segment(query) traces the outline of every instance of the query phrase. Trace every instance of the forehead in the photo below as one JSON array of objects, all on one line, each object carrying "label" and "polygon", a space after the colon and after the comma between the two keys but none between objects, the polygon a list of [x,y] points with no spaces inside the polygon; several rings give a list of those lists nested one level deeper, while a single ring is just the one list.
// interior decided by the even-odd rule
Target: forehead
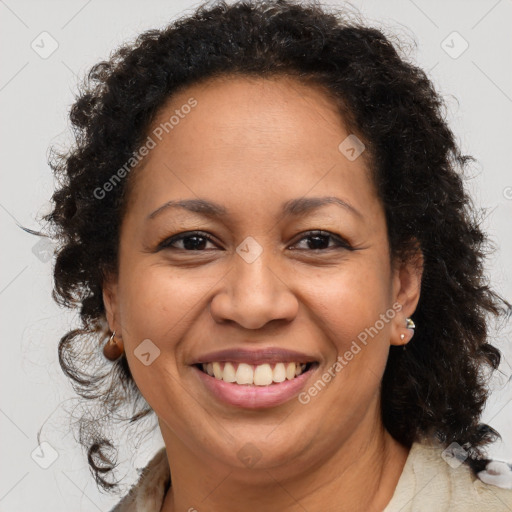
[{"label": "forehead", "polygon": [[271,78],[223,77],[193,85],[172,96],[160,110],[148,132],[155,143],[137,173],[134,190],[135,196],[146,197],[147,208],[157,208],[169,200],[198,197],[207,197],[224,204],[228,199],[234,212],[238,207],[255,208],[271,201],[280,205],[286,200],[307,195],[319,196],[324,195],[351,197],[355,207],[361,210],[364,202],[375,198],[368,175],[365,154],[351,162],[339,149],[340,144],[350,135],[337,106],[320,86],[305,85],[290,77]]},{"label": "forehead", "polygon": [[[174,139],[175,145],[173,149],[187,151],[193,144],[221,149],[228,145],[235,149],[255,150],[260,149],[274,150],[277,146],[282,152],[283,146],[303,152],[323,144],[323,138],[328,131],[336,140],[346,129],[337,107],[321,86],[314,84],[306,85],[291,77],[285,76],[262,78],[242,76],[222,76],[195,84],[172,96],[161,109],[153,124],[152,131],[161,129],[161,138]],[[173,117],[173,127],[168,127],[168,121]],[[186,106],[192,102],[196,103],[192,109]]]}]

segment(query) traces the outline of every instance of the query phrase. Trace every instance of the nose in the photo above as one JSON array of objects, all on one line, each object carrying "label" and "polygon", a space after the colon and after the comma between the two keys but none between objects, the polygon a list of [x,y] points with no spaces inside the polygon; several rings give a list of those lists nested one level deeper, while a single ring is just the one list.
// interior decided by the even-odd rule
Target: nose
[{"label": "nose", "polygon": [[216,322],[221,323],[229,321],[235,322],[246,329],[260,329],[273,320],[292,321],[298,313],[298,300],[284,278],[280,273],[277,265],[273,265],[261,255],[256,261],[249,263],[237,255],[235,258],[234,267],[227,273],[222,281],[224,285],[213,298],[210,305],[210,311]]}]

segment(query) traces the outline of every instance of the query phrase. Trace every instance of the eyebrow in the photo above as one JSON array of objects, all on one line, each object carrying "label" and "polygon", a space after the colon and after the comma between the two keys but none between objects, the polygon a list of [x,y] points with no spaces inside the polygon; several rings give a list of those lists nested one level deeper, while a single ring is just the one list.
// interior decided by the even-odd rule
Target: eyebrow
[{"label": "eyebrow", "polygon": [[[364,218],[362,214],[357,209],[347,202],[337,197],[331,196],[325,196],[323,197],[305,197],[289,200],[282,204],[282,211],[284,216],[301,216],[327,205],[332,204],[339,206],[362,219]],[[220,204],[202,199],[188,199],[184,200],[172,200],[167,202],[148,215],[147,220],[151,220],[169,208],[179,208],[208,217],[224,217],[229,216],[228,210]]]}]

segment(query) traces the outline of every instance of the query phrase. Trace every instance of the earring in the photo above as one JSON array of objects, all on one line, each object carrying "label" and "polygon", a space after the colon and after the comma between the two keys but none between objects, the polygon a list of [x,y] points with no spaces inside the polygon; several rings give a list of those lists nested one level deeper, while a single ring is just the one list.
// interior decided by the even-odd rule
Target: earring
[{"label": "earring", "polygon": [[110,337],[109,341],[104,345],[103,350],[104,355],[108,360],[114,361],[120,357],[124,350],[124,348],[122,340],[115,340],[115,330]]},{"label": "earring", "polygon": [[[412,330],[412,335],[414,335],[415,324],[411,318],[407,318],[406,321],[406,327],[407,329]],[[405,339],[405,335],[403,332],[400,336],[401,340],[403,340]],[[403,350],[406,350],[406,344],[403,345]]]}]

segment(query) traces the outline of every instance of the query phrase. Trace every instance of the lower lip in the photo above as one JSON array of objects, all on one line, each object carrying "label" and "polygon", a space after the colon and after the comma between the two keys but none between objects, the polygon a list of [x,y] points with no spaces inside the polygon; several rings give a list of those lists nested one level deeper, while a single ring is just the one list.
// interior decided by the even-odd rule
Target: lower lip
[{"label": "lower lip", "polygon": [[288,401],[300,393],[306,382],[318,366],[315,364],[307,371],[291,380],[287,380],[280,383],[274,383],[267,386],[245,385],[241,385],[234,383],[229,383],[211,376],[194,366],[193,368],[201,381],[212,394],[222,402],[235,406],[251,409],[275,407]]}]

